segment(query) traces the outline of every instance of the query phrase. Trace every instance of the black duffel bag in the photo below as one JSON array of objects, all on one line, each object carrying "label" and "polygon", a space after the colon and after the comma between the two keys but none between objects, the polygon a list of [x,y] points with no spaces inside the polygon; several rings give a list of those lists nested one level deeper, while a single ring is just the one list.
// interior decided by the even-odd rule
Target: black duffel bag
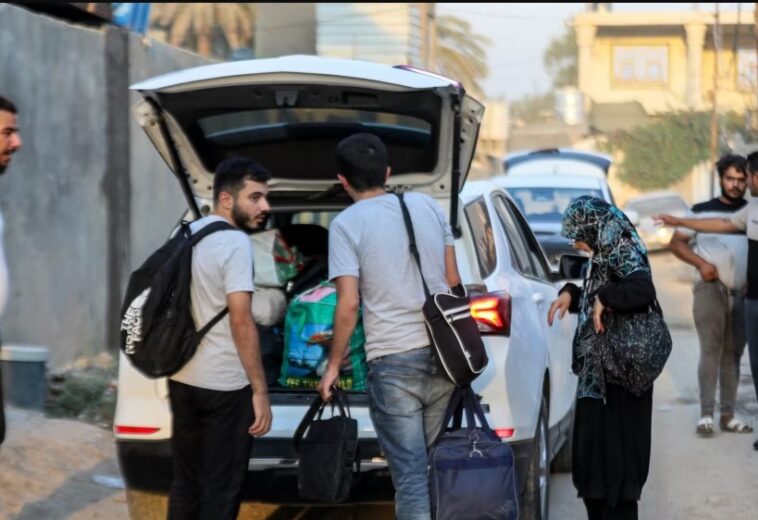
[{"label": "black duffel bag", "polygon": [[477,323],[471,315],[470,300],[467,296],[444,293],[431,294],[424,278],[410,214],[402,195],[397,193],[409,239],[410,251],[419,271],[426,299],[422,307],[422,312],[435,359],[443,374],[457,386],[468,386],[487,366],[488,358]]},{"label": "black duffel bag", "polygon": [[[325,503],[337,503],[345,501],[349,495],[353,477],[353,467],[358,465],[357,459],[358,437],[357,420],[350,417],[346,394],[341,390],[333,386],[331,403],[324,402],[321,397],[317,396],[297,428],[293,439],[295,450],[299,455],[298,487],[300,498]],[[332,418],[321,419],[326,406],[332,407]],[[339,411],[339,415],[334,415],[335,404]]]},{"label": "black duffel bag", "polygon": [[[517,520],[518,516],[515,459],[511,446],[500,439],[489,426],[477,397],[469,386],[454,389],[445,414],[441,431],[428,455],[429,480],[432,516],[435,520]],[[461,427],[461,416],[466,416],[466,427]],[[476,426],[477,418],[481,426]],[[449,428],[452,419],[453,427]]]}]

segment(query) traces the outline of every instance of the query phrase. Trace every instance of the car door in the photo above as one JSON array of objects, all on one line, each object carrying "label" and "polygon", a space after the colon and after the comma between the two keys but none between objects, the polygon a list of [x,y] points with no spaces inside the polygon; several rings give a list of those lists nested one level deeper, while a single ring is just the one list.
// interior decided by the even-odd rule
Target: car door
[{"label": "car door", "polygon": [[498,213],[513,239],[514,250],[520,253],[523,273],[530,284],[531,292],[531,302],[538,317],[541,340],[546,342],[547,359],[546,363],[550,370],[550,384],[551,388],[549,424],[552,426],[566,415],[572,406],[576,379],[570,371],[571,361],[571,340],[573,333],[573,319],[555,320],[552,326],[547,325],[547,313],[550,305],[557,297],[557,289],[550,280],[550,271],[543,252],[523,216],[511,200],[501,195],[497,195],[494,200]]}]

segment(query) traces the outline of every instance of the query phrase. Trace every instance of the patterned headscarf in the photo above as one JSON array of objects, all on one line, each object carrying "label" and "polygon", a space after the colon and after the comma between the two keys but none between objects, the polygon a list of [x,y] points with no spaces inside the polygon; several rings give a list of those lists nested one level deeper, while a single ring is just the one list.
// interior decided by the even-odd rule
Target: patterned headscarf
[{"label": "patterned headscarf", "polygon": [[601,199],[589,196],[581,196],[570,203],[563,215],[561,235],[569,239],[586,242],[593,250],[592,267],[585,279],[579,307],[577,334],[574,340],[572,370],[579,376],[578,397],[603,398],[602,374],[599,365],[598,352],[593,351],[591,337],[594,333],[592,325],[592,309],[598,289],[614,280],[622,279],[636,271],[650,271],[646,255],[647,251],[634,227],[620,210]]},{"label": "patterned headscarf", "polygon": [[570,203],[563,215],[561,235],[571,240],[585,241],[593,250],[593,263],[600,265],[609,260],[613,252],[621,246],[631,245],[644,255],[648,252],[635,229],[626,216],[617,208],[598,198],[586,195],[577,198]]}]

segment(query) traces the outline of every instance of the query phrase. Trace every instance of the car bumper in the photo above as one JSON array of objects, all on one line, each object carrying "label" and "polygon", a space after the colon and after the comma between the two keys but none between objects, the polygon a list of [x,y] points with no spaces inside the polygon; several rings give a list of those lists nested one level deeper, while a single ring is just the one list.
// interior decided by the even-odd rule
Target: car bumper
[{"label": "car bumper", "polygon": [[[297,493],[297,457],[290,439],[261,439],[254,440],[255,457],[250,459],[247,476],[243,488],[243,499],[285,504],[301,503]],[[156,441],[116,440],[117,454],[123,479],[128,488],[167,493],[170,489],[173,472],[171,445],[169,440]],[[349,501],[355,503],[392,501],[394,493],[386,463],[382,457],[376,439],[359,439],[359,450],[361,458],[361,471],[354,479],[354,485]]]}]

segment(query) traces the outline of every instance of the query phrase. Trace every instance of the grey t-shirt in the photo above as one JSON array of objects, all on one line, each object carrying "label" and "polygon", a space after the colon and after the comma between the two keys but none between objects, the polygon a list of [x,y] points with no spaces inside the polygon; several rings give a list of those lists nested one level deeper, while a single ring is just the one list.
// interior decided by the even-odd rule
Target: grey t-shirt
[{"label": "grey t-shirt", "polygon": [[[192,314],[197,328],[202,327],[227,306],[226,295],[235,292],[250,292],[254,291],[253,278],[253,252],[251,240],[244,232],[237,230],[224,230],[210,234],[194,246],[192,262],[191,303]],[[240,389],[250,384],[238,355],[231,332],[228,314],[202,338],[195,354],[187,364],[170,378],[181,383],[212,390],[231,391]],[[224,221],[220,216],[211,215],[190,223],[190,230],[194,232],[213,222]]]},{"label": "grey t-shirt", "polygon": [[[362,304],[366,343],[365,349],[368,360],[387,355],[412,350],[429,344],[421,310],[425,297],[419,272],[409,250],[409,241],[398,199],[395,195],[388,194],[357,202],[342,212],[332,221],[329,231],[329,280],[342,276],[358,277]],[[445,273],[444,254],[445,246],[455,244],[445,215],[437,202],[430,197],[422,194],[409,193],[404,196],[410,212],[425,279],[431,293],[448,291]]]}]

